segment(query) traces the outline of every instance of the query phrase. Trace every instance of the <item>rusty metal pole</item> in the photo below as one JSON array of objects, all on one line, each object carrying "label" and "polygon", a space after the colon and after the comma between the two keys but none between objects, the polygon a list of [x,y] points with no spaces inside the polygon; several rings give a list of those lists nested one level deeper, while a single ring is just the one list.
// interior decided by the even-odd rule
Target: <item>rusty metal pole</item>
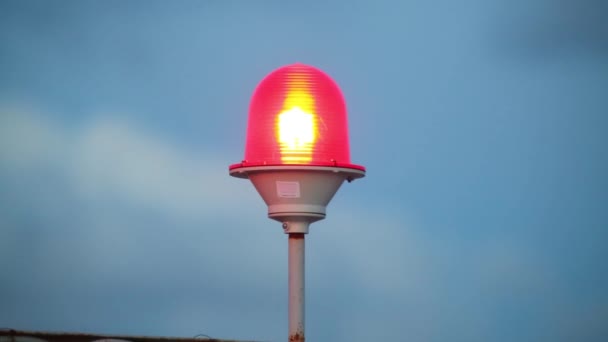
[{"label": "rusty metal pole", "polygon": [[305,233],[289,233],[288,244],[288,297],[289,337],[288,342],[304,342],[305,340],[305,247]]}]

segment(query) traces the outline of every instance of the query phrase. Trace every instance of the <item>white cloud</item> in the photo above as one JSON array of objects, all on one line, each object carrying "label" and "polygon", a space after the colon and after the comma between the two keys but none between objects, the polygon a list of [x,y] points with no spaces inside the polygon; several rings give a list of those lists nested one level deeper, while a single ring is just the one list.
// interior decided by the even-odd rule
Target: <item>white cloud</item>
[{"label": "white cloud", "polygon": [[19,167],[33,167],[55,163],[53,159],[58,157],[63,153],[67,143],[63,129],[40,115],[33,114],[31,111],[13,108],[0,108],[0,165]]},{"label": "white cloud", "polygon": [[87,200],[116,200],[118,205],[132,205],[160,211],[175,217],[186,218],[202,217],[234,206],[248,208],[245,204],[254,194],[252,186],[242,180],[230,178],[227,172],[228,160],[207,151],[190,151],[185,148],[168,142],[160,137],[144,132],[125,120],[108,117],[89,123],[80,129],[69,129],[43,117],[27,111],[3,108],[0,112],[0,165],[10,168],[50,168],[68,177],[73,190]]},{"label": "white cloud", "polygon": [[248,184],[229,177],[227,173],[227,162],[204,151],[197,155],[187,153],[150,135],[139,132],[126,123],[114,120],[103,120],[90,125],[81,135],[73,157],[73,169],[81,191],[86,197],[111,196],[119,191],[121,197],[140,204],[150,206],[182,216],[195,216],[222,208],[226,208],[230,202],[238,202],[239,195]]}]

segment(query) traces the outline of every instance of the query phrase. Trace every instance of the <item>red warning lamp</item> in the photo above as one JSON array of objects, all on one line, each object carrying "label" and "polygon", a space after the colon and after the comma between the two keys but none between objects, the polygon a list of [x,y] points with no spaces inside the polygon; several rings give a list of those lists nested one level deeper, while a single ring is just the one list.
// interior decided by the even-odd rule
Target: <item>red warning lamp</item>
[{"label": "red warning lamp", "polygon": [[365,170],[362,166],[350,164],[346,107],[342,93],[336,83],[327,75],[318,69],[302,64],[295,64],[280,68],[269,74],[257,87],[252,97],[249,114],[245,159],[241,164],[231,165],[230,170],[245,166],[264,165],[300,165],[337,166]]},{"label": "red warning lamp", "polygon": [[268,206],[268,216],[283,223],[286,232],[307,233],[309,223],[325,218],[325,208],[344,180],[350,181],[365,176],[365,167],[350,163],[346,106],[340,89],[328,75],[316,68],[299,63],[282,67],[269,74],[257,87],[251,100],[248,125],[245,158],[241,163],[231,165],[228,170],[232,176],[250,179]]},{"label": "red warning lamp", "polygon": [[365,175],[364,166],[351,164],[349,147],[346,105],[339,87],[327,74],[316,68],[302,64],[294,64],[279,68],[265,77],[255,90],[250,105],[245,154],[244,161],[229,166],[229,174],[235,177],[249,178],[268,206],[268,217],[283,223],[284,232],[289,234],[289,325],[290,341],[304,341],[304,236],[309,230],[309,224],[325,218],[327,205],[345,180],[349,182]]}]

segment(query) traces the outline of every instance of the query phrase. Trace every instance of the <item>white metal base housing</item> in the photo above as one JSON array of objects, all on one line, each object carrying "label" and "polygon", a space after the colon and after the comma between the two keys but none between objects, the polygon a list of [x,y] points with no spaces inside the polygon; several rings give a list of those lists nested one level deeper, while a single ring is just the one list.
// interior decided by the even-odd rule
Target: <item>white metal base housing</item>
[{"label": "white metal base housing", "polygon": [[305,342],[305,236],[309,231],[310,223],[324,219],[326,215],[326,207],[332,198],[345,180],[349,182],[355,179],[364,177],[365,171],[353,168],[318,166],[263,166],[239,167],[230,170],[230,175],[241,178],[249,178],[267,205],[269,218],[282,222],[284,231],[288,236],[288,258],[289,334],[288,341],[293,342]]},{"label": "white metal base housing", "polygon": [[253,184],[268,206],[268,214],[269,218],[282,222],[285,233],[308,233],[308,227],[310,223],[324,219],[326,214],[326,207],[344,181],[351,181],[365,176],[365,172],[358,169],[339,167],[317,166],[290,166],[262,166],[242,167],[230,170],[230,174],[235,177],[250,179]]}]

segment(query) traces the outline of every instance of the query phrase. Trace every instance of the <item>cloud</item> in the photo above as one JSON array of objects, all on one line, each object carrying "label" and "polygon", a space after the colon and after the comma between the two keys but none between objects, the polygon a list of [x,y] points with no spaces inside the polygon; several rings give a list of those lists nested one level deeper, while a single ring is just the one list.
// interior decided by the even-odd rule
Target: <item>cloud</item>
[{"label": "cloud", "polygon": [[34,114],[28,110],[12,108],[0,108],[0,163],[5,166],[12,167],[34,167],[54,164],[58,156],[67,146],[68,141],[61,127],[46,119],[42,116]]},{"label": "cloud", "polygon": [[190,219],[212,214],[218,214],[218,210],[234,207],[247,208],[247,195],[253,196],[252,187],[245,182],[230,178],[227,173],[228,160],[208,151],[198,151],[194,153],[186,148],[172,144],[153,134],[144,132],[128,121],[111,116],[104,116],[100,119],[88,123],[79,129],[69,129],[30,111],[1,108],[0,113],[0,164],[13,169],[29,169],[44,168],[54,170],[68,178],[72,189],[85,200],[115,201],[120,205],[131,205],[156,210],[177,218]]},{"label": "cloud", "polygon": [[222,158],[203,152],[199,155],[186,153],[149,135],[136,131],[128,123],[112,120],[103,120],[90,125],[82,134],[75,148],[72,171],[77,179],[79,188],[83,195],[89,198],[103,196],[121,198],[129,201],[169,212],[176,215],[188,217],[212,213],[218,209],[227,208],[231,204],[239,205],[241,196],[237,196],[248,185],[227,176],[227,162]]},{"label": "cloud", "polygon": [[605,24],[605,18],[608,11],[605,1],[599,0],[564,1],[542,0],[533,1],[509,1],[499,2],[492,16],[492,44],[500,44],[499,49],[509,55],[513,54],[530,59],[538,59],[545,62],[566,56],[575,56],[584,53],[589,53],[603,58],[608,50],[608,30]]}]

